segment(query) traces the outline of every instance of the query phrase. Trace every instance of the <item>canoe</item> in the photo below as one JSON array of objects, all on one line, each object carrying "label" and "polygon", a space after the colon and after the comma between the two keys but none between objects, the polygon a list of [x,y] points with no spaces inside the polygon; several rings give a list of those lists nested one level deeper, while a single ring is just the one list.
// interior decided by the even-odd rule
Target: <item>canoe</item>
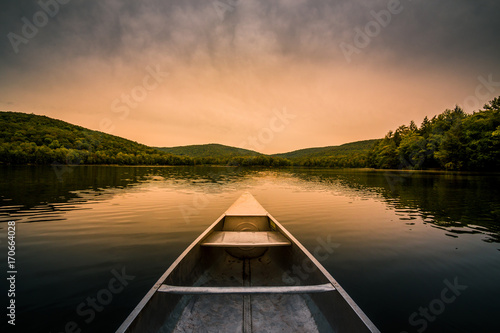
[{"label": "canoe", "polygon": [[328,272],[285,228],[262,207],[250,193],[244,193],[237,201],[195,240],[165,272],[118,329],[117,333],[132,332],[324,332],[380,332],[376,327]]}]

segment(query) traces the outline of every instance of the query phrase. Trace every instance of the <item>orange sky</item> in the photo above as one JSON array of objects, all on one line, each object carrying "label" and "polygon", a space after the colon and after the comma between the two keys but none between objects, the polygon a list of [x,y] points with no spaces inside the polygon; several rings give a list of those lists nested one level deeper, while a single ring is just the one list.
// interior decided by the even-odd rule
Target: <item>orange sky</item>
[{"label": "orange sky", "polygon": [[[259,1],[239,2],[222,14],[209,5],[194,1],[184,3],[147,1],[144,5],[104,1],[98,9],[79,2],[67,4],[27,43],[18,45],[18,54],[7,38],[1,52],[0,109],[45,115],[154,146],[172,146],[193,144],[216,143],[248,148],[265,153],[277,153],[308,147],[335,145],[353,141],[383,137],[390,130],[414,120],[419,124],[425,116],[433,116],[459,103],[470,113],[500,93],[500,69],[493,52],[498,48],[498,40],[474,37],[478,28],[485,29],[490,26],[477,27],[478,17],[469,18],[471,31],[461,29],[463,46],[457,42],[453,30],[462,12],[453,7],[448,20],[423,22],[427,9],[418,4],[403,3],[386,27],[380,26],[367,45],[346,58],[340,43],[355,45],[356,29],[376,20],[370,11],[386,11],[388,1],[375,1],[369,5],[356,1],[332,7],[318,0],[264,3]],[[1,33],[13,32],[21,36],[23,23],[19,17],[24,15],[29,18],[40,9],[34,3],[32,7],[9,7],[2,12],[10,17]],[[489,75],[494,84],[484,87]],[[425,35],[431,28],[434,35]]]}]

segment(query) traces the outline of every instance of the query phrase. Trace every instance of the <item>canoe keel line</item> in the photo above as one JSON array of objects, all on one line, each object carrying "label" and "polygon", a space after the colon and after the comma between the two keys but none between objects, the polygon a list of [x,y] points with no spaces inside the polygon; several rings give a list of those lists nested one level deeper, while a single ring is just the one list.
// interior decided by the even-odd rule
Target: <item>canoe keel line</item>
[{"label": "canoe keel line", "polygon": [[[260,205],[250,193],[244,193],[231,207],[197,238],[168,269],[146,295],[119,328],[116,333],[143,332],[296,332],[380,332],[343,289],[314,257],[276,220]],[[305,261],[308,263],[308,274],[291,280],[285,278],[291,267]]]}]

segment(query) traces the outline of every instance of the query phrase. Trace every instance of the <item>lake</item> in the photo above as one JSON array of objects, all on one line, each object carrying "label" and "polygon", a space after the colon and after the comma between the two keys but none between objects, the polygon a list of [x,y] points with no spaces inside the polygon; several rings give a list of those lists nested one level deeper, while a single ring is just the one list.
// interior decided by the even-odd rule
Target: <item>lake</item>
[{"label": "lake", "polygon": [[[230,206],[243,192],[248,191],[310,251],[323,242],[335,243],[335,251],[321,262],[382,332],[498,332],[496,317],[500,312],[500,174],[356,170],[292,169],[274,170],[232,167],[157,167],[69,166],[35,167],[0,167],[0,214],[2,293],[7,290],[7,221],[16,221],[16,332],[114,332],[161,275],[191,242]],[[125,282],[120,289],[111,283],[118,276]],[[3,314],[2,327],[6,327],[6,318]]]}]

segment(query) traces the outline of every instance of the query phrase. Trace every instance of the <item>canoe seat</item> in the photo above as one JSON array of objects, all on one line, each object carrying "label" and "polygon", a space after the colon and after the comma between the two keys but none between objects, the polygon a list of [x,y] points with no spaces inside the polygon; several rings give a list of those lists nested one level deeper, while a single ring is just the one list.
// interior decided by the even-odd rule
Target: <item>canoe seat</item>
[{"label": "canoe seat", "polygon": [[236,247],[240,248],[247,247],[263,247],[286,246],[290,246],[291,242],[279,232],[262,231],[258,232],[242,231],[224,231],[213,232],[201,242],[201,246],[222,247]]},{"label": "canoe seat", "polygon": [[237,287],[204,287],[182,286],[175,286],[164,284],[161,285],[158,290],[160,292],[176,294],[206,295],[213,294],[304,294],[328,292],[335,291],[335,287],[330,283],[318,285],[290,286],[259,286]]}]

